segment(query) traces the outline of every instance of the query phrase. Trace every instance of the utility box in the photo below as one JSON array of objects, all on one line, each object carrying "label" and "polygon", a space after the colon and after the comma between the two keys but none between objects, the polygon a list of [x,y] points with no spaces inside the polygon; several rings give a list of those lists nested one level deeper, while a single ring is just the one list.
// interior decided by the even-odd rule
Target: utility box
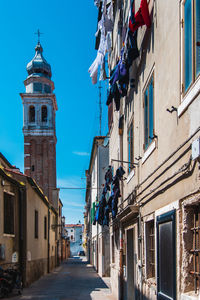
[{"label": "utility box", "polygon": [[200,158],[200,136],[199,138],[192,142],[192,160],[194,160],[198,158]]}]

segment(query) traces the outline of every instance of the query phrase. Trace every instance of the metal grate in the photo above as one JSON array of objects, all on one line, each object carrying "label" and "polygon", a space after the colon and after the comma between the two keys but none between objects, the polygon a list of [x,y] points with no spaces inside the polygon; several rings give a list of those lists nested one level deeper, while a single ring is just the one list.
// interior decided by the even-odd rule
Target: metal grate
[{"label": "metal grate", "polygon": [[189,272],[191,273],[194,278],[194,287],[195,293],[197,293],[200,287],[200,206],[199,206],[195,208],[193,219],[193,227],[191,228],[193,235],[193,247],[190,252],[192,253],[193,257],[193,270]]},{"label": "metal grate", "polygon": [[155,277],[155,242],[154,225],[154,221],[151,221],[149,225],[149,239],[150,243],[149,254],[149,261],[151,277]]}]

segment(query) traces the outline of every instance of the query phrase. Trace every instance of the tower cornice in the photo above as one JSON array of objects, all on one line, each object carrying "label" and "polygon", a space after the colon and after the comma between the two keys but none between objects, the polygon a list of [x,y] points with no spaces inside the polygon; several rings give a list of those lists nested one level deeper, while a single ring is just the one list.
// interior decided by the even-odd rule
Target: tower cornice
[{"label": "tower cornice", "polygon": [[51,99],[52,99],[54,108],[55,111],[59,110],[58,109],[57,102],[55,94],[43,94],[37,93],[39,94],[35,93],[34,94],[32,93],[20,93],[20,95],[23,102],[25,98],[30,99],[34,99],[35,96],[35,99],[44,99],[42,100],[48,99],[46,100]]}]

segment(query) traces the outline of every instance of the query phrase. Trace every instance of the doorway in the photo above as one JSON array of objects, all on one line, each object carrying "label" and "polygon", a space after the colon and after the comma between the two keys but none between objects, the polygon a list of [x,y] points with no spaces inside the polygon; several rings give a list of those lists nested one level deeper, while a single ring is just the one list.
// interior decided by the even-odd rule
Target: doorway
[{"label": "doorway", "polygon": [[176,252],[175,229],[175,210],[169,212],[157,217],[157,286],[158,290],[157,297],[158,300],[176,300]]},{"label": "doorway", "polygon": [[135,246],[135,228],[133,228],[128,230],[127,231],[127,247],[126,251],[127,255],[127,291],[126,289],[127,300],[136,300],[137,298],[136,278],[136,268],[137,256]]}]

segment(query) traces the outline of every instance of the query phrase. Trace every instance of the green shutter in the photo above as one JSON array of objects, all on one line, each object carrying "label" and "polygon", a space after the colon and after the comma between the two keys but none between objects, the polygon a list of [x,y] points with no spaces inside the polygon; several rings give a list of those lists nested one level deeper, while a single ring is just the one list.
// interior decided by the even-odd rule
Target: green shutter
[{"label": "green shutter", "polygon": [[[185,55],[184,59],[185,73],[185,89],[186,91],[192,82],[192,1],[190,0],[186,0],[184,10],[185,27],[184,28],[184,45]],[[198,2],[200,0],[196,1]]]},{"label": "green shutter", "polygon": [[147,149],[148,145],[149,138],[148,135],[149,137],[148,130],[148,121],[149,123],[148,118],[148,87],[145,92],[144,107],[144,125],[145,141],[145,150]]},{"label": "green shutter", "polygon": [[151,143],[154,133],[154,120],[153,103],[153,77],[152,77],[149,87],[149,136],[151,137],[150,139],[150,143]]}]

